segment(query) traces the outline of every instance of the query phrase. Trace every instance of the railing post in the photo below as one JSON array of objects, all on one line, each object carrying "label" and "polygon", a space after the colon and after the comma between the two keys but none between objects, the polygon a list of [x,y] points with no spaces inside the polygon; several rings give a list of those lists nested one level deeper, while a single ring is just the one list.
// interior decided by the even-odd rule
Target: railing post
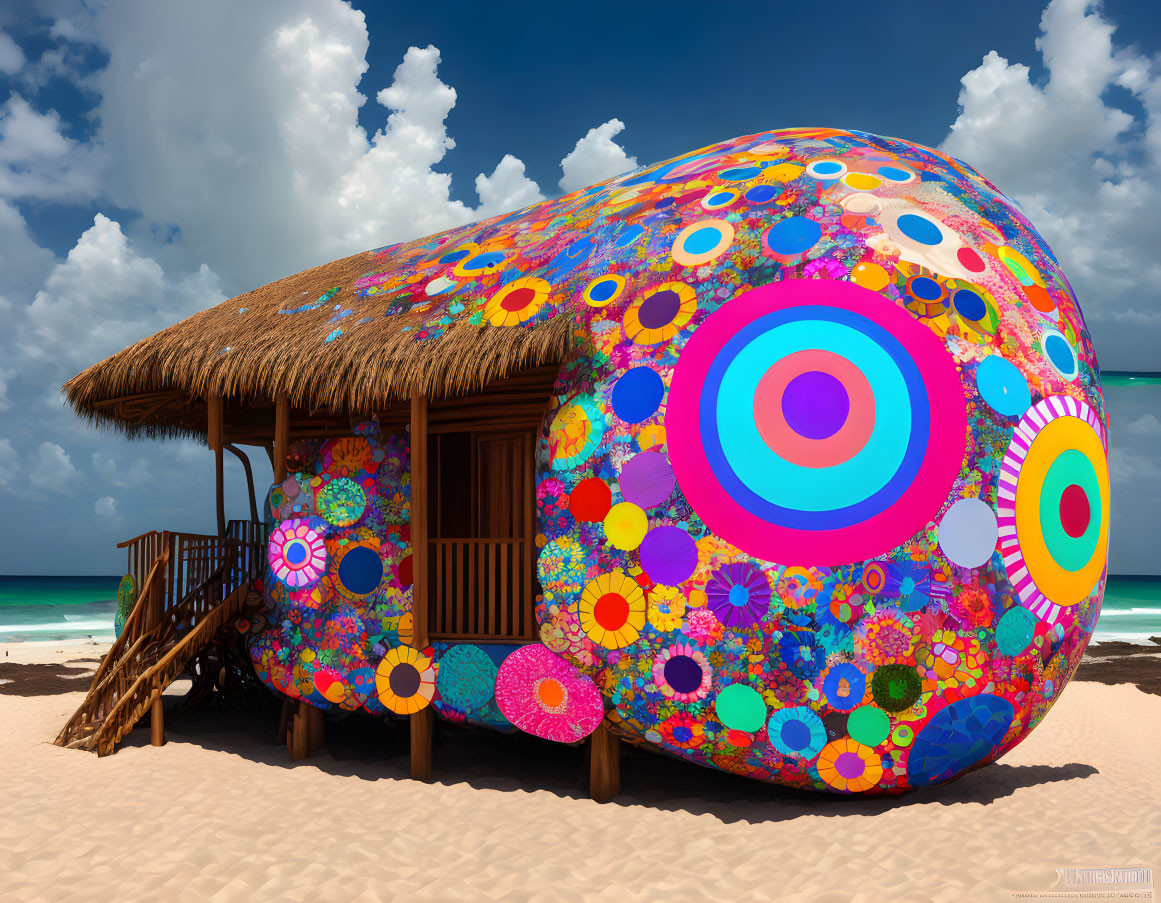
[{"label": "railing post", "polygon": [[607,802],[620,793],[620,749],[619,740],[605,719],[590,736],[590,797],[597,802]]},{"label": "railing post", "polygon": [[223,415],[223,400],[220,395],[212,394],[207,396],[207,444],[214,453],[215,459],[215,493],[218,535],[225,535],[225,511],[224,507],[223,434],[224,430]]}]

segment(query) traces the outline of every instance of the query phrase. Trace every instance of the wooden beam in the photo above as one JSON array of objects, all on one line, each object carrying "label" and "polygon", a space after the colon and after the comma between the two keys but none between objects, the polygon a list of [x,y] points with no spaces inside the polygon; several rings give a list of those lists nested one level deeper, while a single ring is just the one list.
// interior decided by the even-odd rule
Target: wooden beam
[{"label": "wooden beam", "polygon": [[221,395],[209,395],[206,400],[207,418],[207,442],[215,457],[215,495],[218,536],[225,536],[226,524],[224,504],[223,419],[223,401]]},{"label": "wooden beam", "polygon": [[275,427],[273,453],[274,483],[282,483],[287,478],[286,462],[289,446],[289,430],[290,412],[288,399],[285,393],[278,393],[275,402]]},{"label": "wooden beam", "polygon": [[[428,645],[429,616],[428,579],[428,490],[429,486],[428,459],[428,399],[416,394],[411,400],[410,438],[411,495],[410,502],[410,540],[412,548],[413,580],[412,592],[413,646],[420,650]],[[410,716],[411,745],[410,750],[410,772],[413,779],[429,782],[432,775],[433,711],[429,706]]]},{"label": "wooden beam", "polygon": [[597,802],[608,802],[620,793],[620,741],[607,722],[603,720],[589,739],[590,747],[590,797]]}]

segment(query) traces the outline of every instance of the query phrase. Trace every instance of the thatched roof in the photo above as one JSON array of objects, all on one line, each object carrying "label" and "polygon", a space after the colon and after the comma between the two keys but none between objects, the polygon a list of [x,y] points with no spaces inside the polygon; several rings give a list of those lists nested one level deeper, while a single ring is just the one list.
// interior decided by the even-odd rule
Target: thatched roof
[{"label": "thatched roof", "polygon": [[[368,414],[408,399],[414,391],[436,398],[465,394],[524,369],[562,360],[572,335],[568,317],[560,317],[552,304],[536,322],[498,327],[467,316],[447,316],[447,301],[432,305],[422,284],[409,283],[396,292],[361,293],[356,287],[361,277],[379,272],[403,274],[439,258],[438,249],[462,245],[463,229],[426,239],[344,258],[265,285],[190,317],[115,354],[70,379],[63,389],[74,408],[96,424],[147,437],[205,434],[204,398],[212,393],[225,397],[229,406],[269,407],[277,393],[285,392],[294,408],[354,415]],[[476,233],[489,224],[467,228]]]}]

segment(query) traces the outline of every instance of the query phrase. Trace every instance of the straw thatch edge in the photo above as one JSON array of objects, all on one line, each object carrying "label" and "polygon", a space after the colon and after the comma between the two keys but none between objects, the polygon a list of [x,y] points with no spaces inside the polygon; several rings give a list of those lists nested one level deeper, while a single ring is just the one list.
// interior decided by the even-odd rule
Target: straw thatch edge
[{"label": "straw thatch edge", "polygon": [[477,392],[489,382],[515,374],[522,369],[563,361],[572,342],[573,324],[566,307],[549,319],[529,326],[498,327],[457,322],[441,335],[418,339],[416,331],[423,323],[423,314],[402,313],[360,324],[341,321],[345,333],[329,343],[324,338],[334,328],[330,307],[289,315],[278,312],[302,297],[315,297],[336,284],[344,287],[335,302],[349,298],[354,280],[374,267],[373,252],[365,252],[279,280],[194,315],[131,346],[90,367],[67,382],[61,390],[76,411],[94,425],[140,438],[205,437],[204,398],[214,394],[244,405],[268,408],[278,393],[285,393],[293,407],[312,411],[325,410],[354,416],[368,414],[408,399],[414,392],[436,399]]}]

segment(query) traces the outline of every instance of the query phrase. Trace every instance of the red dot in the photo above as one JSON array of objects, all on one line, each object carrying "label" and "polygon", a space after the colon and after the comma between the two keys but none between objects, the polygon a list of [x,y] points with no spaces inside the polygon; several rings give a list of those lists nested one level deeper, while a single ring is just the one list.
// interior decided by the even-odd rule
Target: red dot
[{"label": "red dot", "polygon": [[603,521],[611,507],[611,490],[603,480],[594,477],[583,480],[574,488],[569,498],[569,511],[577,520],[593,522]]},{"label": "red dot", "polygon": [[519,311],[523,309],[534,301],[536,294],[534,289],[527,287],[521,287],[513,290],[502,299],[499,306],[506,311],[513,312]]},{"label": "red dot", "polygon": [[398,568],[399,581],[402,586],[406,587],[413,585],[413,565],[412,556],[409,555],[400,561]]},{"label": "red dot", "polygon": [[629,605],[626,599],[618,593],[607,593],[599,598],[594,607],[594,618],[600,626],[606,630],[613,631],[617,630],[624,626],[628,619]]},{"label": "red dot", "polygon": [[970,247],[964,246],[957,251],[957,257],[961,265],[969,271],[978,273],[984,271],[985,267],[985,263],[978,253]]},{"label": "red dot", "polygon": [[1076,484],[1072,484],[1065,488],[1060,500],[1059,509],[1059,514],[1062,526],[1066,533],[1073,538],[1081,537],[1088,528],[1091,516],[1089,501],[1083,488]]}]

